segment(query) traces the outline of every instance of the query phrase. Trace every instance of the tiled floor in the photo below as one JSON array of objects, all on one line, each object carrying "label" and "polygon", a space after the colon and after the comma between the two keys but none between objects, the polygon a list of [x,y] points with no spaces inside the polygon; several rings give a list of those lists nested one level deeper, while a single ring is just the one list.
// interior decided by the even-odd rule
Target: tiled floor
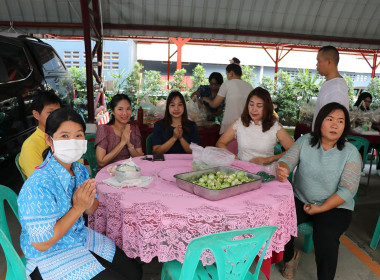
[{"label": "tiled floor", "polygon": [[[367,194],[363,195],[361,190],[354,213],[353,220],[349,229],[346,234],[351,240],[378,264],[380,264],[380,244],[375,252],[369,248],[369,245],[378,216],[380,213],[380,177],[373,172]],[[348,280],[373,280],[380,278],[372,271],[349,250],[342,243],[340,249],[338,267],[335,279]],[[308,279],[312,280],[317,279],[316,274],[316,268],[314,258],[314,252],[308,254],[302,253],[301,259],[298,272],[294,279]],[[143,280],[153,280],[160,279],[160,274],[162,265],[155,259],[151,263],[143,265],[144,275]],[[12,238],[16,249],[19,249],[19,243],[20,227],[15,217],[10,214],[10,209],[7,208],[12,234]],[[271,274],[271,280],[277,280],[284,279],[279,272],[280,264],[276,265],[275,269]],[[4,271],[5,261],[3,253],[0,248],[0,271]],[[303,239],[301,235],[296,242],[297,247],[302,250]],[[363,177],[361,181],[361,189],[364,187],[367,181],[367,177]],[[262,280],[266,277],[261,274],[259,279]],[[368,163],[366,168],[368,171]],[[375,267],[376,270],[379,266]]]}]

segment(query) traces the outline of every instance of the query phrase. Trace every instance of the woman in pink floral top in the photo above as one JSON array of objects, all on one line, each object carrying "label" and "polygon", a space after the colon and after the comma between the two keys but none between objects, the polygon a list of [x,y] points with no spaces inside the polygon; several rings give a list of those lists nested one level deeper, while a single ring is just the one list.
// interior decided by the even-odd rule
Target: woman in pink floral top
[{"label": "woman in pink floral top", "polygon": [[107,125],[100,125],[97,130],[95,142],[97,162],[98,162],[98,168],[101,168],[111,163],[131,157],[143,156],[141,141],[141,135],[137,125],[128,123],[132,114],[131,102],[128,96],[124,94],[117,94],[112,99],[110,103],[110,108],[112,113],[112,117],[110,121]]}]

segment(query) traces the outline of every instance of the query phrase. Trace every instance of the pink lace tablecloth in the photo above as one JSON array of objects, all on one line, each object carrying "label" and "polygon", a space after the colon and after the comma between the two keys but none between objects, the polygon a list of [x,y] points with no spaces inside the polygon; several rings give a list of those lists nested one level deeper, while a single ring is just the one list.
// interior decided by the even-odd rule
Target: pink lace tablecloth
[{"label": "pink lace tablecloth", "polygon": [[[89,226],[95,230],[109,237],[132,258],[139,257],[144,262],[149,262],[156,256],[160,262],[175,260],[183,262],[187,246],[192,239],[204,235],[224,231],[276,224],[278,228],[271,240],[265,258],[270,258],[273,252],[279,253],[284,250],[284,246],[290,239],[290,235],[296,236],[297,228],[293,192],[289,182],[282,183],[276,180],[262,185],[259,189],[218,201],[210,201],[189,193],[178,188],[175,182],[174,174],[192,171],[191,165],[192,155],[165,155],[166,161],[160,162],[152,162],[137,158],[133,159],[141,168],[141,176],[151,176],[155,179],[151,184],[143,188],[134,187],[119,189],[107,185],[101,181],[110,177],[104,167],[96,176],[99,207],[95,213],[89,217]],[[255,173],[261,170],[259,166],[251,163],[236,160],[231,166],[240,169]],[[214,262],[213,256],[206,253],[201,256],[204,264],[210,264]]]}]

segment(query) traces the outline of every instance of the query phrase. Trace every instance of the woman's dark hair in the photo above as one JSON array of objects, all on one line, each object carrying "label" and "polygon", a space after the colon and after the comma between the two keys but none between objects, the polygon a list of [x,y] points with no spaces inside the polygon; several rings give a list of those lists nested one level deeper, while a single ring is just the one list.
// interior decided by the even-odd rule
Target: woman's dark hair
[{"label": "woman's dark hair", "polygon": [[218,85],[221,85],[223,82],[223,77],[221,73],[217,72],[212,72],[209,77],[208,79],[210,84],[211,82],[212,81],[210,80],[215,79]]},{"label": "woman's dark hair", "polygon": [[[45,133],[52,137],[55,132],[56,132],[63,122],[67,121],[71,121],[77,123],[82,126],[84,134],[86,130],[86,125],[83,119],[73,108],[69,107],[65,107],[56,110],[51,113],[48,117],[46,121]],[[42,154],[44,159],[45,159],[49,151],[51,151],[49,146]]]},{"label": "woman's dark hair", "polygon": [[[118,103],[122,100],[127,100],[131,106],[132,104],[130,98],[125,94],[117,94],[113,96],[109,104],[108,104],[111,111],[115,111],[114,110]],[[109,125],[111,125],[115,123],[115,118],[112,113],[111,118],[108,124]]]},{"label": "woman's dark hair", "polygon": [[346,108],[342,105],[338,103],[334,102],[333,103],[329,103],[322,107],[319,112],[315,120],[313,132],[311,132],[312,139],[311,137],[310,141],[310,145],[313,147],[318,144],[317,148],[320,148],[320,146],[322,135],[321,129],[324,119],[331,113],[336,110],[342,110],[345,116],[345,127],[343,132],[336,144],[338,149],[341,150],[343,149],[346,141],[347,136],[350,130],[350,123],[349,114]]},{"label": "woman's dark hair", "polygon": [[172,122],[172,117],[169,112],[169,108],[170,104],[176,97],[180,98],[181,102],[182,102],[184,107],[184,111],[181,117],[181,121],[183,130],[185,135],[190,135],[190,123],[188,119],[188,117],[185,99],[181,93],[177,91],[172,91],[169,95],[166,101],[166,106],[164,118],[163,117],[162,121],[165,126],[167,136],[168,135]]},{"label": "woman's dark hair", "polygon": [[273,125],[275,122],[275,118],[273,115],[273,111],[274,109],[272,100],[270,95],[268,91],[260,87],[257,87],[251,91],[247,98],[245,106],[243,112],[241,116],[241,120],[244,126],[247,127],[249,126],[252,119],[250,117],[248,108],[250,100],[253,96],[256,96],[264,101],[263,111],[262,124],[262,131],[265,132],[269,130]]},{"label": "woman's dark hair", "polygon": [[[363,101],[367,98],[369,97],[371,100],[372,102],[372,95],[370,93],[366,92],[362,92],[359,96],[357,100],[354,105],[354,106],[359,107],[362,101]],[[360,109],[362,109],[361,107]],[[369,111],[369,108],[368,109]]]}]

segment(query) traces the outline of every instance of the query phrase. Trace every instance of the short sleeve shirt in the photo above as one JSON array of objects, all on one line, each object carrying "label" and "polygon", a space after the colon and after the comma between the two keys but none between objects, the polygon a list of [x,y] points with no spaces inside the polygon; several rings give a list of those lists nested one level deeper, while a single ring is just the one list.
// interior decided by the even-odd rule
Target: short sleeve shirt
[{"label": "short sleeve shirt", "polygon": [[[205,97],[212,99],[210,100],[216,99],[214,98],[218,95],[212,96],[210,86],[208,85],[200,85],[197,90],[202,98]],[[211,108],[207,102],[203,102],[203,103],[207,108],[210,112],[217,112],[219,108],[223,108],[225,107],[225,103],[224,101],[216,108]]]},{"label": "short sleeve shirt", "polygon": [[44,150],[48,148],[45,139],[45,133],[37,127],[36,131],[30,136],[25,140],[22,146],[19,159],[19,164],[22,172],[27,179],[34,171],[36,167],[40,165],[43,161],[42,154]]},{"label": "short sleeve shirt", "polygon": [[112,262],[115,252],[115,245],[113,241],[85,226],[83,217],[79,218],[70,230],[54,245],[44,252],[35,249],[32,243],[46,242],[53,237],[56,222],[66,214],[72,206],[72,197],[78,185],[82,185],[89,176],[86,168],[77,161],[71,165],[76,176],[72,176],[50,153],[42,165],[26,180],[18,197],[19,216],[22,228],[20,240],[21,247],[27,259],[26,266],[27,277],[37,266],[43,279],[90,279],[105,269],[90,252],[91,251],[106,260]]},{"label": "short sleeve shirt", "polygon": [[315,120],[319,112],[322,107],[329,103],[336,102],[344,106],[349,111],[349,100],[348,87],[346,81],[342,78],[338,77],[324,82],[320,89],[318,96],[314,114],[313,118],[312,129],[314,126]]},{"label": "short sleeve shirt", "polygon": [[[110,152],[119,144],[121,140],[120,136],[116,135],[111,125],[98,125],[95,141],[95,147],[98,146],[106,150],[106,154]],[[139,129],[136,124],[131,124],[131,132],[130,141],[132,145],[136,148],[142,148],[141,141],[141,134]],[[116,162],[130,157],[130,154],[128,150],[127,146],[124,146],[120,152],[110,163]]]},{"label": "short sleeve shirt", "polygon": [[[173,133],[174,127],[170,127],[169,131],[166,131],[165,125],[164,125],[162,121],[157,121],[154,125],[153,135],[152,140],[152,146],[157,145],[161,145],[168,141],[172,136],[173,138]],[[198,132],[197,126],[196,126],[195,122],[189,121],[190,125],[189,127],[190,129],[190,135],[187,135],[184,131],[184,137],[186,141],[190,144],[191,142],[195,143],[199,143],[200,142],[200,138]],[[177,140],[174,144],[166,153],[169,154],[184,154],[186,153],[181,144],[179,140]]]},{"label": "short sleeve shirt", "polygon": [[249,94],[253,89],[252,85],[240,79],[233,79],[224,82],[221,86],[219,90],[218,95],[225,98],[225,109],[220,131],[220,134],[224,133],[231,124],[240,117],[243,111],[246,100]]}]

